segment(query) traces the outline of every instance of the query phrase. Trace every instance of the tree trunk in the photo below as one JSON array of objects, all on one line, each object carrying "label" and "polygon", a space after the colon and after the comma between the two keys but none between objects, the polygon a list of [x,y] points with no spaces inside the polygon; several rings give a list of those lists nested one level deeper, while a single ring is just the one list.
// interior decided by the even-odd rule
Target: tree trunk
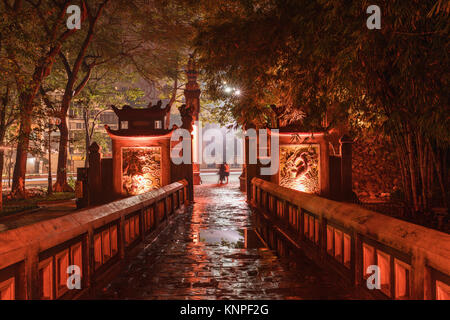
[{"label": "tree trunk", "polygon": [[402,181],[403,188],[404,200],[406,203],[410,204],[412,199],[410,190],[411,190],[409,182],[409,176],[407,168],[407,159],[405,159],[403,155],[407,153],[405,147],[405,145],[401,142],[402,140],[400,135],[398,134],[393,134],[392,136],[394,144],[396,145],[396,148],[398,161],[400,165]]},{"label": "tree trunk", "polygon": [[411,188],[414,211],[417,212],[419,211],[419,201],[417,191],[417,179],[415,167],[414,150],[411,131],[410,132],[410,129],[405,138],[406,140],[406,144],[408,155],[409,166],[410,176]]},{"label": "tree trunk", "polygon": [[53,192],[72,192],[74,191],[67,182],[67,162],[68,154],[67,156],[68,134],[69,134],[66,117],[65,116],[60,118],[60,123],[58,126],[60,133],[58,156],[57,174],[56,181],[53,187]]},{"label": "tree trunk", "polygon": [[[8,84],[5,96],[3,98],[3,108],[1,109],[0,116],[0,145],[3,146],[7,128],[6,121],[6,111],[8,103],[9,93],[9,86]],[[4,156],[4,149],[0,147],[0,176],[1,180],[0,185],[0,211],[2,211],[3,207],[3,178]]]},{"label": "tree trunk", "polygon": [[89,149],[90,143],[89,124],[89,111],[85,109],[83,113],[83,115],[85,126],[85,166],[86,168],[89,167]]},{"label": "tree trunk", "polygon": [[13,175],[13,181],[12,185],[11,194],[14,198],[22,198],[26,197],[25,186],[26,168],[27,154],[28,152],[31,128],[33,101],[34,96],[32,97],[21,98],[21,102],[23,103],[23,107],[20,116],[20,124],[18,141],[16,155],[16,160]]},{"label": "tree trunk", "polygon": [[12,160],[13,154],[11,150],[8,155],[8,167],[7,165],[8,171],[8,187],[11,188],[11,174],[12,164]]},{"label": "tree trunk", "polygon": [[0,211],[4,210],[3,209],[3,175],[4,157],[4,150],[2,149],[0,149],[0,175],[1,179],[0,188]]},{"label": "tree trunk", "polygon": [[446,188],[444,184],[444,176],[442,171],[441,168],[440,158],[436,155],[431,146],[430,142],[428,142],[430,150],[432,161],[436,170],[436,173],[438,177],[439,186],[441,190],[441,193],[443,201],[443,205],[447,208],[448,208],[447,193]]},{"label": "tree trunk", "polygon": [[430,206],[434,204],[432,203],[433,197],[433,168],[432,155],[431,155],[433,151],[431,149],[427,143],[428,154],[427,173],[428,171],[427,182],[427,193],[428,201],[430,204]]},{"label": "tree trunk", "polygon": [[[411,201],[410,192],[409,193],[410,187],[408,181],[409,176],[407,171],[406,168],[404,159],[401,157],[401,153],[400,152],[396,152],[398,153],[398,161],[400,165],[400,170],[402,181],[404,197],[404,200],[408,203]],[[400,147],[396,148],[399,149],[399,148]]]},{"label": "tree trunk", "polygon": [[422,207],[424,211],[427,211],[428,209],[427,197],[426,192],[426,179],[427,181],[426,173],[427,175],[426,168],[426,162],[427,156],[426,149],[423,142],[423,139],[420,132],[419,131],[416,135],[416,143],[418,159],[419,172],[420,176],[421,183],[420,184],[420,191],[422,199]]}]

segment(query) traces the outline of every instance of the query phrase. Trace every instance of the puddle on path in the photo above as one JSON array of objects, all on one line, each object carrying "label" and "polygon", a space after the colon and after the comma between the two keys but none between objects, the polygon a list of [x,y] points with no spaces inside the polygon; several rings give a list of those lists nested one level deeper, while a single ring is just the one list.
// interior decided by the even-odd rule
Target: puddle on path
[{"label": "puddle on path", "polygon": [[205,229],[207,230],[202,230],[197,234],[193,234],[193,242],[198,243],[202,242],[211,245],[218,245],[231,248],[238,249],[252,249],[263,248],[264,246],[260,240],[254,229],[225,230],[215,229]]}]

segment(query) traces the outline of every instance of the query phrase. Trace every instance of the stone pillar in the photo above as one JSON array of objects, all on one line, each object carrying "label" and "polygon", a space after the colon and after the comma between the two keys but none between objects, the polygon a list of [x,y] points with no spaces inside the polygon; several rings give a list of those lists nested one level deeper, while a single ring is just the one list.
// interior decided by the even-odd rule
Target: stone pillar
[{"label": "stone pillar", "polygon": [[[192,117],[194,122],[198,121],[199,117],[200,101],[200,88],[197,82],[198,73],[195,61],[192,54],[189,59],[188,64],[186,69],[186,73],[188,81],[186,85],[186,89],[184,91],[186,106],[187,110],[190,110]],[[195,186],[201,183],[200,172],[200,168],[199,164],[193,163],[193,182]],[[197,128],[194,130],[193,145],[193,152],[198,152],[199,142],[201,143],[201,139],[199,136],[199,130],[201,133],[201,128]]]},{"label": "stone pillar", "polygon": [[201,183],[200,170],[200,165],[202,157],[199,154],[199,141],[201,141],[200,132],[201,134],[201,128],[199,128],[199,123],[195,124],[194,123],[194,128],[192,136],[192,149],[191,147],[192,152],[192,156],[193,180],[193,184],[196,185],[200,185]]},{"label": "stone pillar", "polygon": [[345,201],[348,202],[352,201],[353,197],[352,188],[352,145],[353,141],[349,136],[345,135],[340,138],[341,167],[341,201]]},{"label": "stone pillar", "polygon": [[94,141],[89,148],[89,165],[88,174],[89,196],[89,205],[96,205],[102,203],[102,184],[101,163],[100,146]]},{"label": "stone pillar", "polygon": [[242,172],[240,176],[239,175],[240,187],[240,191],[245,192],[246,192],[246,164],[244,163],[242,167]]},{"label": "stone pillar", "polygon": [[89,190],[88,181],[88,168],[77,168],[77,178],[75,191],[76,195],[76,205],[78,209],[83,208],[89,205],[89,199],[88,188]]},{"label": "stone pillar", "polygon": [[[193,155],[191,152],[191,163],[186,163],[176,164],[170,160],[170,168],[171,172],[170,183],[176,182],[185,179],[189,182],[188,188],[188,193],[187,197],[190,201],[194,201],[193,178],[193,168],[192,159]],[[173,149],[180,141],[171,141],[170,144],[170,149]],[[189,141],[187,141],[190,147],[192,148],[192,135],[190,135]],[[187,138],[183,138],[185,142],[186,142]],[[189,128],[184,128],[187,129]]]},{"label": "stone pillar", "polygon": [[[257,137],[251,137],[245,136],[245,160],[246,178],[245,176],[246,182],[246,186],[247,200],[248,202],[252,200],[252,193],[253,187],[252,189],[251,181],[254,177],[258,177],[259,175],[259,167],[257,163],[255,164],[251,164],[249,160],[250,156],[250,152],[255,152],[255,150],[250,150],[251,139],[252,141],[252,139],[256,140],[254,142],[256,146],[256,153],[258,149],[257,144]],[[256,154],[256,159],[258,159],[257,155]]]}]

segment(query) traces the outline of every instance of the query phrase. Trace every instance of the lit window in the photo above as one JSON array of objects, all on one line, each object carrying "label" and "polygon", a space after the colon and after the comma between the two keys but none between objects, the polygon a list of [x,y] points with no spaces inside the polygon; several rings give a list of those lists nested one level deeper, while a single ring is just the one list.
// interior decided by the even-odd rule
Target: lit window
[{"label": "lit window", "polygon": [[114,256],[118,251],[118,245],[117,230],[117,226],[115,225],[111,227],[110,230],[111,236],[110,234],[111,242],[111,256]]},{"label": "lit window", "polygon": [[382,292],[390,297],[390,256],[387,254],[378,250],[377,251],[377,257],[380,275],[381,289]]},{"label": "lit window", "polygon": [[340,262],[342,261],[342,246],[343,236],[341,231],[335,229],[334,236],[335,237],[334,242],[334,255],[336,259]]},{"label": "lit window", "polygon": [[327,226],[327,252],[329,255],[333,255],[333,228],[329,226]]},{"label": "lit window", "polygon": [[133,241],[135,237],[135,226],[134,219],[132,218],[130,218],[130,223],[129,221],[130,229],[130,240]]},{"label": "lit window", "polygon": [[281,201],[277,201],[277,215],[281,217],[283,214],[283,202]]},{"label": "lit window", "polygon": [[319,223],[318,219],[315,219],[315,243],[318,244],[319,242]]},{"label": "lit window", "polygon": [[150,213],[149,209],[145,209],[144,212],[144,227],[145,231],[149,230],[150,228]]},{"label": "lit window", "polygon": [[128,245],[130,242],[130,236],[129,225],[129,221],[128,218],[125,222],[125,227],[124,225],[125,231],[125,243]]},{"label": "lit window", "polygon": [[107,261],[111,257],[110,246],[110,234],[109,229],[107,229],[102,232],[102,249],[103,259],[103,263]]},{"label": "lit window", "polygon": [[121,129],[128,129],[128,121],[121,121],[120,123]]},{"label": "lit window", "polygon": [[53,299],[53,258],[50,258],[39,263],[39,281],[40,299],[42,300],[46,300]]},{"label": "lit window", "polygon": [[68,276],[67,271],[69,264],[69,250],[67,249],[56,255],[56,266],[57,268],[56,273],[57,277],[56,281],[57,285],[57,297],[61,296],[61,295],[67,291],[67,280]]},{"label": "lit window", "polygon": [[409,297],[409,269],[410,267],[406,264],[396,259],[394,260],[395,280],[395,298],[398,299],[404,299],[408,297]]},{"label": "lit window", "polygon": [[160,120],[156,120],[154,124],[155,124],[155,129],[162,129],[162,121]]},{"label": "lit window", "polygon": [[350,268],[351,254],[351,237],[347,234],[344,233],[344,262],[343,260],[344,265],[348,268]]},{"label": "lit window", "polygon": [[371,275],[367,273],[367,270],[370,265],[374,265],[374,248],[366,244],[363,244],[363,274],[367,277]]},{"label": "lit window", "polygon": [[71,253],[72,265],[78,266],[80,269],[80,277],[82,274],[82,266],[83,268],[82,261],[82,245],[81,243],[77,243],[71,247]]},{"label": "lit window", "polygon": [[102,239],[101,234],[95,234],[94,237],[94,254],[95,268],[98,268],[102,263],[102,250],[101,245]]},{"label": "lit window", "polygon": [[291,225],[294,225],[293,219],[295,218],[293,216],[294,214],[293,210],[294,211],[292,206],[288,205],[288,220]]},{"label": "lit window", "polygon": [[134,226],[135,232],[135,239],[138,235],[139,237],[140,232],[139,223],[139,216],[136,215],[134,218],[134,220],[135,228]]},{"label": "lit window", "polygon": [[308,234],[309,227],[308,226],[308,220],[309,222],[308,215],[306,214],[304,214],[304,233],[306,237]]}]

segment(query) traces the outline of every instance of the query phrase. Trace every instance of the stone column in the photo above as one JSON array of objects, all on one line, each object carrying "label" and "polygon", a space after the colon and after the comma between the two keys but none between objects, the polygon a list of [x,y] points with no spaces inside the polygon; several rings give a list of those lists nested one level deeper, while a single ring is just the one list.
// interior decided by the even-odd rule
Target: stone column
[{"label": "stone column", "polygon": [[[186,107],[191,112],[194,122],[198,121],[199,117],[200,101],[200,95],[201,91],[197,82],[198,71],[192,54],[189,59],[188,64],[186,69],[186,73],[188,80],[184,93],[185,97]],[[194,162],[193,167],[193,182],[195,186],[201,183],[200,174],[200,165]],[[193,152],[198,152],[199,144],[201,141],[199,135],[199,130],[201,133],[201,128],[196,128],[193,133],[194,134],[193,141]],[[201,157],[198,161],[201,162]]]},{"label": "stone column", "polygon": [[89,165],[88,174],[89,196],[89,205],[97,205],[102,203],[102,186],[101,163],[100,146],[94,141],[89,148]]},{"label": "stone column", "polygon": [[345,201],[348,202],[352,201],[353,197],[352,188],[352,145],[353,141],[349,136],[345,135],[340,138],[341,167],[341,201]]},{"label": "stone column", "polygon": [[[178,181],[182,179],[186,179],[189,182],[187,199],[193,202],[194,196],[193,186],[194,184],[194,173],[195,169],[193,169],[193,134],[192,136],[193,128],[193,118],[192,114],[193,110],[187,107],[184,103],[179,109],[180,114],[182,119],[182,128],[190,132],[189,140],[188,142],[191,149],[191,154],[190,163],[183,163],[176,166],[171,160],[171,166],[172,174],[171,181],[174,182]],[[172,142],[171,149],[179,142]],[[199,174],[197,176],[199,179]]]},{"label": "stone column", "polygon": [[89,190],[88,181],[88,168],[77,168],[77,178],[75,192],[76,190],[76,199],[77,197],[76,203],[77,209],[83,208],[89,205],[89,193],[88,188]]},{"label": "stone column", "polygon": [[[253,164],[251,164],[249,160],[250,156],[250,152],[254,152],[258,150],[257,137],[251,137],[245,136],[245,164],[246,178],[245,176],[246,182],[245,180],[246,185],[247,201],[251,201],[252,199],[252,193],[253,187],[252,189],[251,181],[254,177],[258,177],[259,175],[259,167],[257,163]],[[253,139],[256,146],[256,150],[251,150],[250,148],[251,140]],[[257,155],[256,154],[256,159],[258,159]]]}]

